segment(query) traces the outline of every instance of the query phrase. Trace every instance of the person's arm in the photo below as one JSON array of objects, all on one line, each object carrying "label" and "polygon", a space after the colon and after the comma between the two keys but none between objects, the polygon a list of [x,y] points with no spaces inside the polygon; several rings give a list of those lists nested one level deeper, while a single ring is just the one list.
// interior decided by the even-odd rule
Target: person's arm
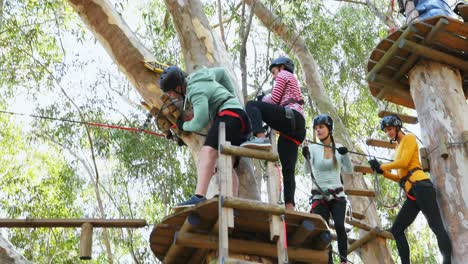
[{"label": "person's arm", "polygon": [[193,109],[193,118],[189,121],[185,122],[183,125],[183,131],[199,131],[205,127],[209,124],[209,109],[208,98],[200,93],[198,94],[191,95],[191,101]]},{"label": "person's arm", "polygon": [[410,134],[408,134],[408,135],[404,137],[401,143],[400,149],[401,153],[398,159],[397,159],[392,162],[386,163],[381,165],[380,168],[384,171],[389,171],[393,169],[409,169],[408,167],[411,160],[412,155],[414,155],[414,153],[418,151],[418,148],[415,136]]},{"label": "person's arm", "polygon": [[276,104],[280,104],[282,98],[286,87],[287,81],[288,80],[284,77],[286,76],[280,72],[277,76],[275,80],[275,85],[272,90],[271,95],[272,103]]},{"label": "person's arm", "polygon": [[399,176],[390,172],[391,171],[383,171],[383,176],[386,178],[396,182],[399,182],[400,180]]},{"label": "person's arm", "polygon": [[230,78],[225,69],[221,67],[216,67],[218,68],[212,68],[213,71],[215,75],[215,80],[227,89],[231,94],[236,95],[234,88],[234,87]]}]

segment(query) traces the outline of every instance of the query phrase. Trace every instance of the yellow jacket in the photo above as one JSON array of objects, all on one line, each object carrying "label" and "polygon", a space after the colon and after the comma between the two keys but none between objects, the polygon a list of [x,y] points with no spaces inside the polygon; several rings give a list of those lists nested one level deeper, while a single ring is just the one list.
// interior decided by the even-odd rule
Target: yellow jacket
[{"label": "yellow jacket", "polygon": [[[389,163],[383,164],[382,163],[381,168],[384,172],[384,177],[394,181],[399,182],[401,178],[405,177],[409,171],[415,168],[422,168],[419,159],[419,151],[418,146],[416,140],[416,136],[412,134],[404,135],[396,150],[394,161]],[[428,179],[430,178],[421,170],[417,170],[411,176],[409,180],[413,182]],[[411,188],[411,184],[408,180],[405,184],[405,192],[408,193]],[[393,174],[389,171],[393,169],[397,169],[398,174]]]}]

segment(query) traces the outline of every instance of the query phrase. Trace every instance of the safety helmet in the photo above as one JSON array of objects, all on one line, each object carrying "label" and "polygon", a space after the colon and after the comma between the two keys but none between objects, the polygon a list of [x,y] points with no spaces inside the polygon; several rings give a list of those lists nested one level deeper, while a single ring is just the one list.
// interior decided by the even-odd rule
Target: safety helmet
[{"label": "safety helmet", "polygon": [[399,128],[403,127],[402,126],[402,121],[400,117],[396,115],[389,115],[383,117],[380,122],[380,127],[382,131],[387,127],[389,126],[393,126]]},{"label": "safety helmet", "polygon": [[164,70],[162,74],[161,72],[159,83],[160,87],[163,91],[163,92],[167,92],[173,90],[175,90],[177,86],[181,85],[180,86],[184,87],[186,84],[186,78],[187,76],[185,72],[178,67],[176,66],[170,66]]},{"label": "safety helmet", "polygon": [[276,66],[279,66],[284,65],[285,69],[286,70],[292,73],[294,73],[294,67],[295,69],[294,63],[290,58],[286,57],[280,57],[274,60],[273,60],[269,67],[269,71],[271,71],[272,68]]},{"label": "safety helmet", "polygon": [[313,122],[313,128],[315,128],[315,126],[322,124],[327,126],[330,134],[333,132],[333,119],[327,114],[321,114],[314,117]]}]

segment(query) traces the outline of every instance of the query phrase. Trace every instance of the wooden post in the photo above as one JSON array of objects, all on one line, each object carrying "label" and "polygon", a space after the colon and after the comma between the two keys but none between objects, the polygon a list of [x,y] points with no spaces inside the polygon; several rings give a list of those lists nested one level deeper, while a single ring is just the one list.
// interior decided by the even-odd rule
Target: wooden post
[{"label": "wooden post", "polygon": [[88,223],[84,223],[81,227],[80,246],[80,259],[85,260],[90,260],[92,257],[92,244],[93,228],[92,224]]},{"label": "wooden post", "polygon": [[[220,262],[223,263],[225,259],[229,258],[229,243],[228,245],[229,228],[234,228],[234,218],[233,209],[231,208],[224,207],[224,198],[233,196],[232,179],[232,157],[227,155],[222,154],[219,150],[218,167],[218,172],[220,193],[218,205],[219,225],[219,246],[218,248],[219,252],[218,254]],[[220,123],[219,134],[219,145],[230,146],[230,142],[226,142],[226,132],[225,123]]]},{"label": "wooden post", "polygon": [[[451,238],[453,250],[452,255],[452,263],[464,263],[468,257],[468,228],[465,223],[468,218],[468,194],[465,189],[468,184],[468,156],[464,149],[462,144],[450,145],[451,142],[463,142],[463,131],[468,131],[468,108],[462,86],[462,77],[458,69],[436,62],[424,60],[416,64],[409,73],[410,89],[416,108],[421,128],[422,139],[425,145],[431,152],[429,159],[431,177],[437,191],[437,197],[445,226]],[[447,143],[448,158],[444,160],[440,155],[440,138],[444,138]]]}]

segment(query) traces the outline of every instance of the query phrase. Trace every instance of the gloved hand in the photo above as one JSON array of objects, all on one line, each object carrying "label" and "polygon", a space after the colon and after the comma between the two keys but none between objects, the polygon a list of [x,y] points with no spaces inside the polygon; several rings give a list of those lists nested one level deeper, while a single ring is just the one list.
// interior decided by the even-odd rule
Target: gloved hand
[{"label": "gloved hand", "polygon": [[338,147],[337,150],[339,154],[344,155],[348,153],[348,149],[345,147]]},{"label": "gloved hand", "polygon": [[262,93],[256,97],[256,101],[260,101],[260,103],[265,95],[262,91]]},{"label": "gloved hand", "polygon": [[307,158],[308,160],[310,157],[310,151],[308,146],[304,146],[302,149],[302,152],[303,156]]},{"label": "gloved hand", "polygon": [[184,131],[183,129],[183,125],[185,122],[182,116],[181,116],[177,119],[176,123],[177,127],[180,131]]},{"label": "gloved hand", "polygon": [[376,172],[380,174],[383,174],[383,172],[380,167],[380,164],[375,158],[370,160],[369,159],[369,163],[372,169]]}]

